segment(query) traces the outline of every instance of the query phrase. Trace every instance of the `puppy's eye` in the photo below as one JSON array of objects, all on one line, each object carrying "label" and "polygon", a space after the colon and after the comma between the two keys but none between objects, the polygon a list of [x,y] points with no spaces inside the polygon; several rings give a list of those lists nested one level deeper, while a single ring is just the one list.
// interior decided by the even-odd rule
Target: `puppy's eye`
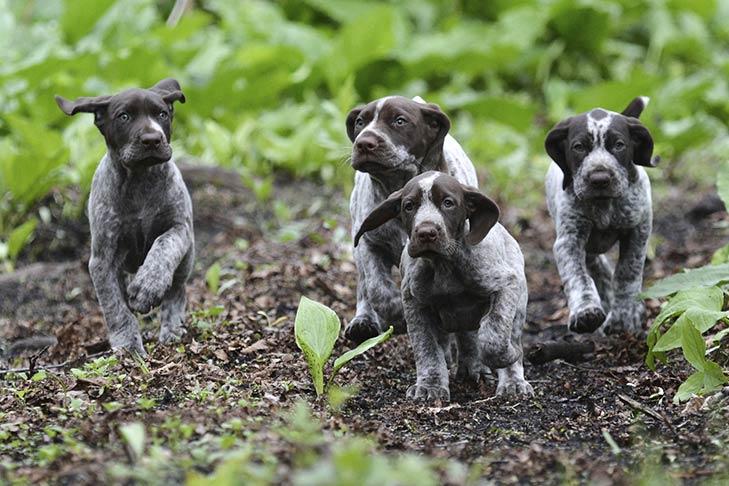
[{"label": "puppy's eye", "polygon": [[414,205],[412,201],[407,201],[403,203],[403,210],[407,212],[411,212],[414,208]]},{"label": "puppy's eye", "polygon": [[442,203],[442,206],[446,209],[450,209],[454,207],[455,205],[455,203],[453,199],[449,198],[445,198]]},{"label": "puppy's eye", "polygon": [[364,121],[362,117],[358,117],[355,121],[355,126],[356,128],[360,128],[364,126]]},{"label": "puppy's eye", "polygon": [[409,122],[408,121],[405,117],[401,116],[398,116],[395,120],[394,125],[395,123],[395,126],[401,127],[407,124]]},{"label": "puppy's eye", "polygon": [[121,121],[124,122],[128,121],[130,119],[130,115],[129,114],[125,112],[121,112],[118,116],[117,118]]},{"label": "puppy's eye", "polygon": [[585,148],[583,144],[579,142],[576,142],[572,144],[572,150],[576,152],[581,153],[585,151]]},{"label": "puppy's eye", "polygon": [[625,149],[625,143],[621,140],[617,140],[614,145],[614,149],[617,151],[621,151]]},{"label": "puppy's eye", "polygon": [[158,118],[162,120],[164,120],[168,119],[168,113],[164,111],[162,111],[158,114]]}]

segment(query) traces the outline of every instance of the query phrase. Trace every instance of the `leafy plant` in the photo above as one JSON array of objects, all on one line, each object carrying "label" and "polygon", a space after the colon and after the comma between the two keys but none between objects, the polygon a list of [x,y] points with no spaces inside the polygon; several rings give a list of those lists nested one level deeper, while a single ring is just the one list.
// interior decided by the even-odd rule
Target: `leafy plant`
[{"label": "leafy plant", "polygon": [[[697,269],[690,270],[662,279],[643,292],[643,298],[654,298],[671,295],[656,318],[647,336],[648,350],[645,363],[652,369],[656,370],[656,359],[667,365],[667,352],[674,349],[681,348],[684,357],[696,371],[678,388],[673,402],[685,401],[695,394],[703,394],[716,390],[729,381],[726,373],[719,364],[707,358],[707,355],[724,345],[722,340],[729,332],[729,328],[725,328],[707,339],[710,343],[717,344],[715,348],[707,350],[707,342],[702,335],[713,329],[721,322],[729,325],[729,310],[726,303],[724,286],[729,280],[729,263],[714,264],[726,261],[727,246],[716,251],[711,264]],[[729,165],[725,165],[717,179],[718,191],[725,204],[729,207]]]},{"label": "leafy plant", "polygon": [[330,387],[337,372],[346,364],[354,358],[388,339],[394,331],[392,325],[386,332],[365,341],[355,348],[345,353],[334,361],[333,367],[326,388],[324,384],[324,367],[331,355],[341,327],[340,320],[336,313],[326,306],[302,296],[297,311],[294,328],[297,345],[302,350],[309,369],[317,396],[321,396]]}]

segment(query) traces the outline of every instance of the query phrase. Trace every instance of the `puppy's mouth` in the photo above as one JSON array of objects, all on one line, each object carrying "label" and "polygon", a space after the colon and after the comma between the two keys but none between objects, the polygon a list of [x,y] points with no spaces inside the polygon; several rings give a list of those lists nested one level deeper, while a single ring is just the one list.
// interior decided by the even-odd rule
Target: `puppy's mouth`
[{"label": "puppy's mouth", "polygon": [[384,173],[397,170],[408,163],[409,159],[400,160],[393,162],[393,158],[374,154],[361,154],[358,152],[354,152],[351,159],[351,166],[356,170],[362,172]]},{"label": "puppy's mouth", "polygon": [[155,148],[138,147],[134,145],[125,147],[120,156],[122,162],[125,166],[130,168],[141,167],[149,167],[170,161],[172,155],[172,150],[170,144],[165,144]]},{"label": "puppy's mouth", "polygon": [[413,258],[426,258],[430,259],[448,256],[447,253],[441,244],[437,242],[426,244],[420,244],[416,243],[411,240],[407,249],[409,256]]}]

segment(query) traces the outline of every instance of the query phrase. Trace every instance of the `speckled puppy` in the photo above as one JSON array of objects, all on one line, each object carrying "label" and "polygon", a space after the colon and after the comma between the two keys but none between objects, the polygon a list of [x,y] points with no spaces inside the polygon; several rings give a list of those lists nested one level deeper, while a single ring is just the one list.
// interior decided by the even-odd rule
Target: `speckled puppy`
[{"label": "speckled puppy", "polygon": [[[638,96],[621,114],[599,108],[561,121],[546,136],[545,149],[554,162],[546,176],[546,194],[549,211],[555,223],[556,235],[554,254],[569,306],[569,329],[575,332],[591,332],[602,326],[605,332],[641,332],[645,316],[645,305],[636,299],[641,290],[645,256],[652,227],[652,210],[650,181],[642,166],[655,167],[659,158],[652,159],[653,140],[649,131],[638,119],[648,102],[648,98]],[[605,254],[619,241],[620,254],[614,272]]]},{"label": "speckled puppy", "polygon": [[401,257],[402,297],[408,333],[416,362],[417,382],[407,390],[407,397],[416,400],[450,400],[447,355],[454,335],[458,351],[458,364],[456,378],[478,381],[485,366],[497,369],[498,376],[497,395],[532,394],[532,387],[524,379],[522,359],[521,334],[525,320],[528,296],[523,257],[518,244],[498,222],[499,210],[495,203],[476,189],[462,184],[454,177],[438,172],[430,171],[414,178],[371,212],[362,224],[355,238],[355,246],[363,234],[399,217],[410,239]]},{"label": "speckled puppy", "polygon": [[82,112],[94,113],[96,125],[106,140],[107,150],[94,175],[88,208],[91,233],[91,254],[89,270],[108,327],[111,346],[145,354],[135,312],[146,313],[161,304],[160,341],[164,343],[176,340],[184,333],[185,285],[192,268],[194,253],[192,206],[189,194],[178,169],[172,160],[170,141],[174,101],[184,102],[185,98],[177,81],[173,79],[165,79],[149,89],[129,89],[113,96],[83,97],[73,102],[56,95],[56,103],[67,116]]}]

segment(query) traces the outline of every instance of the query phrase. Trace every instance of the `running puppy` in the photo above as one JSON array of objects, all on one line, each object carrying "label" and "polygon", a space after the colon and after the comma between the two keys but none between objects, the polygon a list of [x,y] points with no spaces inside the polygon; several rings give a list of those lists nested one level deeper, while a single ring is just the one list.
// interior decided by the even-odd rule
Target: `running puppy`
[{"label": "running puppy", "polygon": [[[621,114],[598,108],[563,120],[550,131],[545,140],[546,151],[553,160],[546,177],[546,193],[548,209],[555,223],[556,235],[553,253],[569,304],[569,330],[580,333],[592,332],[603,326],[604,332],[615,333],[625,331],[635,334],[641,333],[645,317],[645,305],[636,299],[641,290],[644,264],[649,239],[652,229],[652,208],[650,182],[644,167],[655,167],[660,159],[653,157],[653,140],[649,130],[637,119],[648,103],[647,97],[637,97]],[[618,242],[620,253],[614,272],[605,254]]]},{"label": "running puppy", "polygon": [[401,259],[402,297],[408,333],[416,362],[417,382],[407,390],[408,399],[429,401],[450,399],[447,359],[452,337],[455,337],[458,353],[456,379],[478,382],[485,367],[497,369],[498,376],[497,395],[533,394],[532,388],[524,378],[522,359],[521,334],[525,320],[528,296],[523,257],[518,244],[498,222],[499,210],[495,203],[476,189],[463,184],[457,179],[441,172],[430,171],[415,177],[371,212],[363,222],[355,237],[355,246],[363,235],[395,219],[400,221],[410,239]]},{"label": "running puppy", "polygon": [[113,96],[83,97],[73,102],[56,95],[56,101],[61,110],[69,116],[81,112],[94,113],[96,125],[106,140],[107,150],[94,175],[88,208],[91,234],[90,274],[109,330],[109,340],[113,349],[121,348],[145,355],[135,312],[148,313],[153,307],[161,306],[160,342],[165,343],[178,340],[185,331],[184,324],[186,299],[185,284],[192,269],[194,249],[191,199],[180,173],[173,161],[170,143],[174,101],[186,102],[177,80],[165,78],[150,89],[129,89]]},{"label": "running puppy", "polygon": [[[366,105],[355,108],[349,113],[346,123],[348,136],[353,143],[351,165],[356,171],[354,186],[350,201],[353,234],[372,210],[392,193],[400,189],[413,177],[426,171],[436,170],[450,174],[465,184],[477,186],[476,172],[471,162],[455,139],[449,135],[450,121],[437,105],[427,104],[420,98],[413,100],[404,97],[392,96],[376,100]],[[399,265],[402,251],[408,237],[400,222],[394,221],[367,234],[353,252],[358,271],[356,314],[345,330],[346,337],[358,343],[379,334],[393,324],[397,333],[405,331],[400,291],[392,276],[392,268]]]}]

